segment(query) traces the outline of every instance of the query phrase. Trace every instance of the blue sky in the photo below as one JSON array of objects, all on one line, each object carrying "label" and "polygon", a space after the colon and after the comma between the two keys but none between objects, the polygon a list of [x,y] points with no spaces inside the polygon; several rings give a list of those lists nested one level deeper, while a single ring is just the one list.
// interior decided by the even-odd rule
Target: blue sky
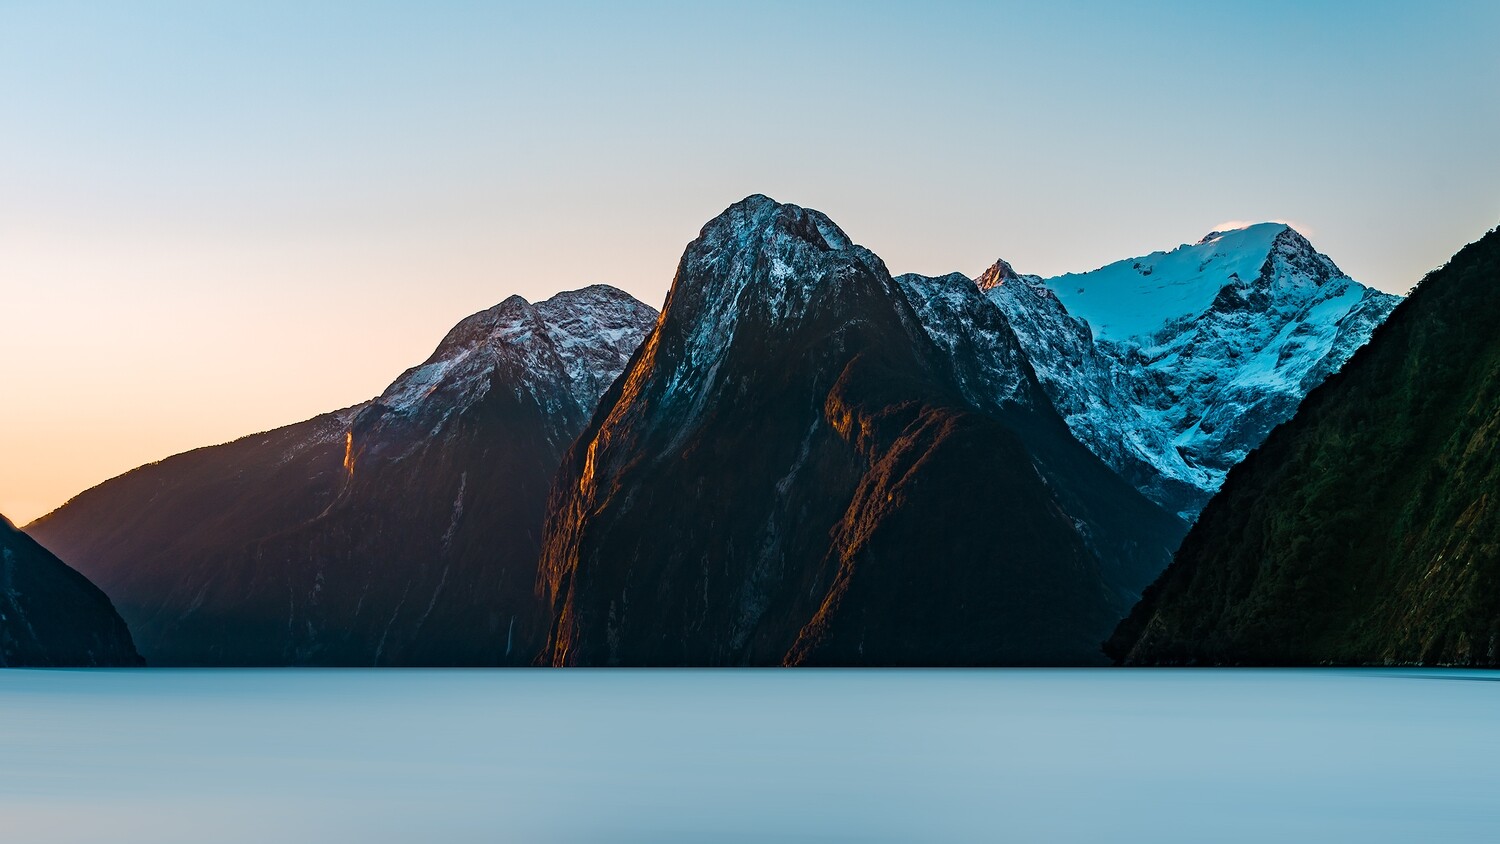
[{"label": "blue sky", "polygon": [[152,458],[291,421],[366,398],[427,353],[453,322],[514,292],[531,297],[608,281],[658,305],[682,248],[707,218],[752,191],[824,210],[896,271],[976,273],[1002,255],[1023,272],[1061,274],[1194,240],[1225,220],[1289,219],[1355,278],[1398,292],[1500,220],[1499,3],[975,3],[533,4],[465,3],[82,3],[0,0],[0,287],[13,315],[0,339],[12,400],[37,412],[0,424],[0,511],[30,518],[85,486]]}]

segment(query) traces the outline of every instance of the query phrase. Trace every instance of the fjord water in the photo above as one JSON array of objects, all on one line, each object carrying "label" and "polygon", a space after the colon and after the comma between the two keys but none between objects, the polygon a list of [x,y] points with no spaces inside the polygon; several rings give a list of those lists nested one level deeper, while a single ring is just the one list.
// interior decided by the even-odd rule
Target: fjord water
[{"label": "fjord water", "polygon": [[1500,675],[1479,672],[1383,670],[1105,670],[951,671],[295,671],[0,671],[0,824],[5,841],[504,841],[508,842],[699,841],[1493,841],[1500,822]]}]

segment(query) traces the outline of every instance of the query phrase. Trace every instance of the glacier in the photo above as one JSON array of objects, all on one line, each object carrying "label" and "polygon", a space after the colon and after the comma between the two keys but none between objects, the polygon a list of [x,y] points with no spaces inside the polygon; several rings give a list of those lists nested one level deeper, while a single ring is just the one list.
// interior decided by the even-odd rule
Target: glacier
[{"label": "glacier", "polygon": [[1289,418],[1305,395],[1339,369],[1401,300],[1351,279],[1295,229],[1280,223],[1262,223],[1235,230],[1213,232],[1194,243],[1112,263],[1096,270],[1046,278],[1018,273],[1002,259],[974,281],[1005,314],[1042,386],[1077,437],[1151,499],[1191,522],[1227,475],[1277,425]]}]

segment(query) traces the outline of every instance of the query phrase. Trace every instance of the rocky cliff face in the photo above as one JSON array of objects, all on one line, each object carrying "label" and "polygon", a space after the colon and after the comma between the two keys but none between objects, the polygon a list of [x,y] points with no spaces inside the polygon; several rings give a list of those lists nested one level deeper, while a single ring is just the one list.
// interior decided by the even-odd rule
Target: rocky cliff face
[{"label": "rocky cliff face", "polygon": [[1304,395],[1338,369],[1384,319],[1400,298],[1362,286],[1348,277],[1298,233],[1285,225],[1268,223],[1228,232],[1213,232],[1195,244],[1115,263],[1091,272],[1045,279],[1017,274],[1003,261],[979,279],[988,296],[1007,314],[1044,388],[1077,437],[1152,499],[1191,520],[1231,468],[1293,412]]},{"label": "rocky cliff face", "polygon": [[612,287],[594,286],[533,304],[515,296],[458,324],[425,363],[408,371],[372,402],[272,432],[166,459],[91,489],[32,527],[39,539],[74,559],[115,597],[153,664],[487,665],[530,662],[546,631],[546,606],[535,593],[536,561],[549,483],[562,455],[656,317],[653,310]]},{"label": "rocky cliff face", "polygon": [[1500,317],[1500,232],[1491,232],[1427,278],[1340,372],[1310,394],[1292,418],[1229,474],[1170,566],[1108,643],[1113,656],[1130,664],[1433,664],[1500,665],[1500,451],[1500,338],[1493,330]]},{"label": "rocky cliff face", "polygon": [[[823,214],[755,196],[735,205],[707,225],[685,252],[661,319],[566,458],[555,487],[543,551],[542,584],[553,600],[554,618],[543,659],[557,665],[914,664],[1084,663],[1097,660],[1100,623],[1123,608],[1145,569],[1159,570],[1181,525],[1133,491],[1073,439],[1046,400],[998,312],[967,279],[895,281],[875,255],[855,245]],[[960,318],[930,335],[922,313]]]},{"label": "rocky cliff face", "polygon": [[0,516],[0,667],[85,667],[134,666],[142,664],[127,627],[103,592]]},{"label": "rocky cliff face", "polygon": [[895,280],[916,311],[923,330],[939,351],[939,368],[955,383],[965,402],[1000,418],[1022,438],[1032,457],[1070,514],[1084,526],[1083,535],[1105,566],[1105,578],[1126,602],[1132,604],[1142,589],[1159,574],[1166,558],[1157,544],[1139,542],[1140,534],[1128,524],[1138,520],[1148,533],[1178,537],[1187,529],[1139,506],[1138,497],[1116,472],[1100,472],[1086,449],[1078,448],[1078,438],[1061,427],[1052,402],[1025,351],[1018,326],[983,293],[986,277],[976,283],[957,273],[935,278],[906,273]]}]

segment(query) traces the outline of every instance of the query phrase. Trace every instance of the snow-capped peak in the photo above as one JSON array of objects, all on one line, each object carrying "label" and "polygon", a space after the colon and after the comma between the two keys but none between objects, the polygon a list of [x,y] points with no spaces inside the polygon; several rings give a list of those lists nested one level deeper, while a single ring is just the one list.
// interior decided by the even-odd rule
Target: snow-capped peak
[{"label": "snow-capped peak", "polygon": [[377,400],[377,406],[411,417],[427,406],[444,417],[473,403],[487,393],[494,373],[503,363],[511,365],[518,376],[558,382],[556,386],[571,393],[586,415],[623,367],[656,318],[655,311],[622,291],[607,285],[593,285],[582,289],[563,292],[534,305],[516,294],[493,307],[467,317],[452,328],[426,362],[403,373]]},{"label": "snow-capped peak", "polygon": [[[1262,223],[1235,230],[1212,232],[1197,243],[1116,262],[1086,273],[1071,273],[1045,280],[1071,314],[1088,322],[1097,337],[1117,342],[1131,340],[1146,344],[1154,334],[1181,320],[1206,311],[1227,284],[1249,285],[1259,279],[1270,255],[1290,228],[1280,223]],[[1306,241],[1293,232],[1297,241]]]},{"label": "snow-capped peak", "polygon": [[823,286],[870,273],[876,268],[885,276],[883,264],[870,251],[854,244],[837,225],[819,211],[785,204],[756,193],[736,203],[706,224],[684,253],[661,319],[659,343],[674,359],[670,392],[695,395],[697,385],[711,382],[719,362],[744,323],[791,328],[808,312],[808,306]]},{"label": "snow-capped peak", "polygon": [[1219,227],[1195,243],[1110,264],[1095,271],[990,287],[986,295],[1006,312],[1043,386],[1076,435],[1148,496],[1190,518],[1222,481],[1225,472],[1293,411],[1307,391],[1338,369],[1394,306],[1398,298],[1359,285],[1285,223],[1260,223],[1233,228]]},{"label": "snow-capped peak", "polygon": [[995,287],[1019,277],[1010,264],[1003,259],[997,259],[995,263],[985,270],[975,281],[980,290],[986,292]]},{"label": "snow-capped peak", "polygon": [[838,226],[818,211],[778,203],[758,193],[736,203],[706,224],[685,252],[665,308],[667,321],[692,322],[715,332],[730,328],[724,321],[734,319],[742,297],[750,293],[756,301],[785,306],[811,276],[800,264],[819,262],[824,255],[837,259],[837,254],[855,247]]},{"label": "snow-capped peak", "polygon": [[1290,228],[1287,224],[1278,222],[1262,222],[1226,225],[1205,235],[1193,245],[1198,246],[1210,243],[1228,235],[1236,235],[1241,234],[1259,237],[1266,235],[1273,237],[1281,231]]}]

